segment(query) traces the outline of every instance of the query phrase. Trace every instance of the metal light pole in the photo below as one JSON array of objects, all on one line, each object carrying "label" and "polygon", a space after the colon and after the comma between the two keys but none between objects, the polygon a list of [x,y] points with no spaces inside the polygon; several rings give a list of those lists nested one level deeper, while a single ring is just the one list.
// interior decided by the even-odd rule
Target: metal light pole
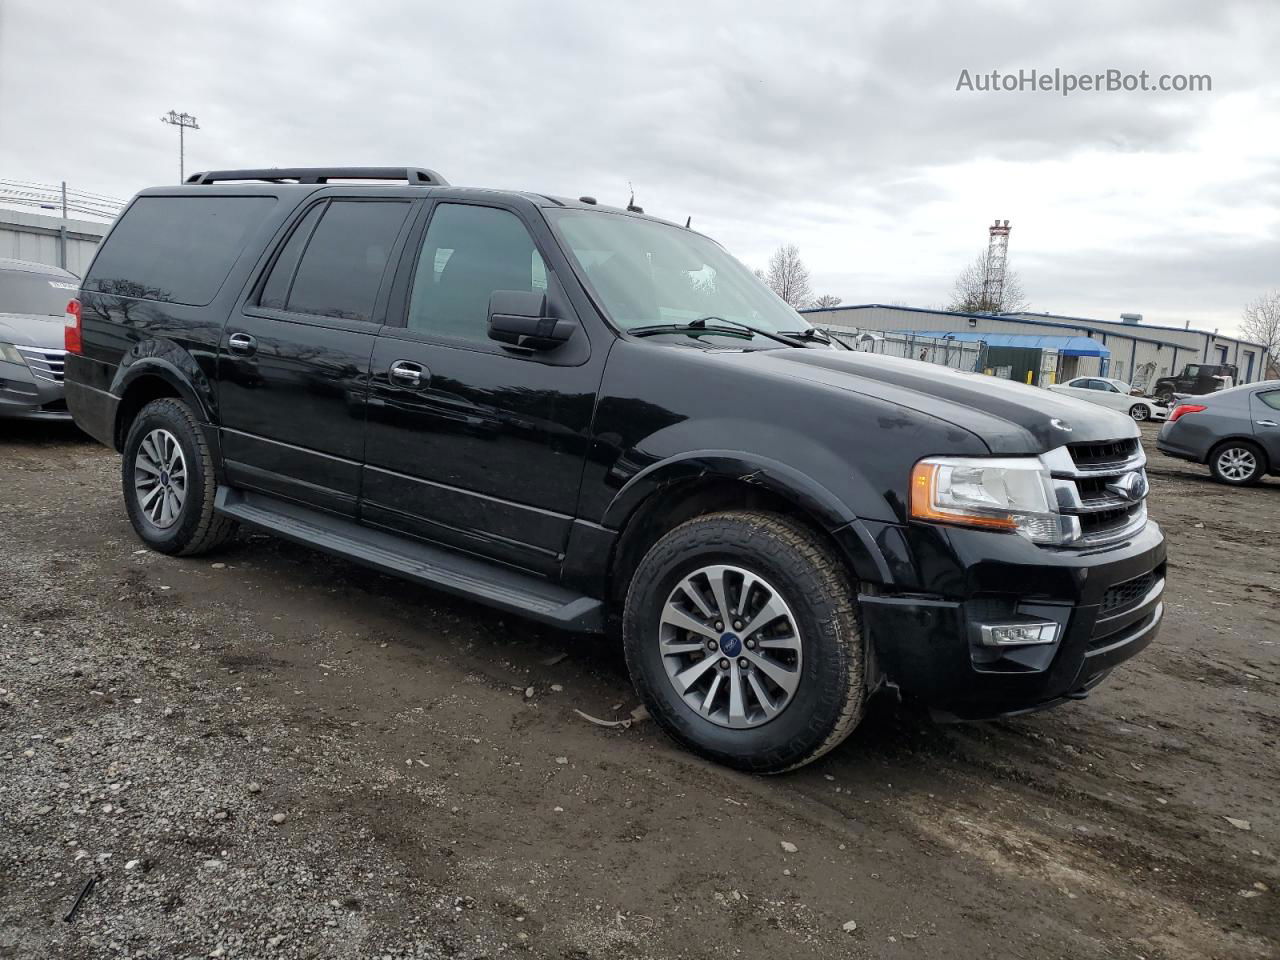
[{"label": "metal light pole", "polygon": [[170,110],[167,116],[161,116],[161,122],[179,127],[180,159],[180,184],[185,180],[185,145],[184,140],[185,128],[200,129],[195,116]]}]

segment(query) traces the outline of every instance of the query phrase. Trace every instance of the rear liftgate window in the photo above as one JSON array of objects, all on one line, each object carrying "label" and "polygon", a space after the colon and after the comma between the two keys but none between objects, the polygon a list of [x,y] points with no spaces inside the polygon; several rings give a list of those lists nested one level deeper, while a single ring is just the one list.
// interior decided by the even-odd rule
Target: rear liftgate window
[{"label": "rear liftgate window", "polygon": [[112,232],[94,262],[84,284],[88,291],[202,307],[211,303],[243,249],[246,239],[262,222],[277,201],[271,197],[183,196],[179,197],[141,197],[132,204]]}]

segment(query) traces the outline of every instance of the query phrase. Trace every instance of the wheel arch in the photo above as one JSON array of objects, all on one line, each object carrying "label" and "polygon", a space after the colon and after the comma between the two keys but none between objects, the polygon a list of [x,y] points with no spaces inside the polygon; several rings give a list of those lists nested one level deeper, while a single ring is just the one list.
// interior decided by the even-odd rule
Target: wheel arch
[{"label": "wheel arch", "polygon": [[650,547],[668,532],[693,517],[729,510],[764,510],[795,519],[834,549],[853,579],[882,568],[868,552],[874,546],[867,538],[835,536],[837,530],[857,523],[857,515],[825,487],[790,466],[770,459],[723,451],[700,451],[652,465],[639,473],[620,490],[605,513],[603,526],[619,531],[608,565],[607,596],[615,610],[633,571]]},{"label": "wheel arch", "polygon": [[202,423],[210,423],[211,415],[207,405],[184,372],[168,359],[157,357],[147,357],[121,368],[111,388],[111,393],[120,398],[113,428],[113,439],[116,450],[122,450],[131,424],[141,409],[153,400],[170,397],[182,400],[188,404]]}]

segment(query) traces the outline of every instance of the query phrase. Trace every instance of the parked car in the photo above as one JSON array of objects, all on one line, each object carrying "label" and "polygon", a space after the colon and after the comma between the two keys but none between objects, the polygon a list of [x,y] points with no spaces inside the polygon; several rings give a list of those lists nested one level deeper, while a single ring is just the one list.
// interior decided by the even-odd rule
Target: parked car
[{"label": "parked car", "polygon": [[78,291],[79,279],[71,272],[44,264],[0,258],[0,418],[45,419],[69,420],[63,389],[63,325],[68,302]]},{"label": "parked car", "polygon": [[1149,399],[1135,394],[1129,384],[1118,379],[1085,376],[1071,379],[1060,384],[1049,385],[1047,390],[1095,403],[1126,414],[1136,421],[1144,421],[1154,419],[1165,419],[1168,415],[1168,407],[1165,402]]},{"label": "parked car", "polygon": [[1177,405],[1158,435],[1157,448],[1170,456],[1208,465],[1214,478],[1223,483],[1239,486],[1255,484],[1266,474],[1280,475],[1280,379],[1237,387]]},{"label": "parked car", "polygon": [[1179,395],[1205,395],[1233,387],[1238,380],[1238,368],[1232,364],[1188,363],[1180,373],[1173,376],[1156,379],[1151,392],[1154,396],[1170,401]]},{"label": "parked car", "polygon": [[68,321],[68,397],[78,425],[123,453],[123,501],[139,539],[163,554],[198,555],[219,546],[241,523],[567,630],[619,635],[633,680],[650,713],[678,741],[721,763],[762,772],[786,771],[831,750],[857,725],[869,696],[888,687],[963,718],[1009,714],[1079,698],[1153,639],[1163,616],[1165,538],[1147,516],[1144,457],[1135,423],[1117,413],[976,374],[847,350],[811,327],[710,238],[639,212],[539,194],[450,187],[433,171],[343,168],[211,172],[136,196],[102,243]]}]

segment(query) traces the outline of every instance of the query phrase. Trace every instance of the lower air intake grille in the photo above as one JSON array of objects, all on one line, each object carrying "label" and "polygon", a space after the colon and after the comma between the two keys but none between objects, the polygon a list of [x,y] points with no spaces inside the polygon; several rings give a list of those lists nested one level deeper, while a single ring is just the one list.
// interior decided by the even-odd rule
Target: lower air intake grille
[{"label": "lower air intake grille", "polygon": [[1151,590],[1157,579],[1156,571],[1151,571],[1115,585],[1108,589],[1104,595],[1099,614],[1104,616],[1121,611],[1137,603]]}]

